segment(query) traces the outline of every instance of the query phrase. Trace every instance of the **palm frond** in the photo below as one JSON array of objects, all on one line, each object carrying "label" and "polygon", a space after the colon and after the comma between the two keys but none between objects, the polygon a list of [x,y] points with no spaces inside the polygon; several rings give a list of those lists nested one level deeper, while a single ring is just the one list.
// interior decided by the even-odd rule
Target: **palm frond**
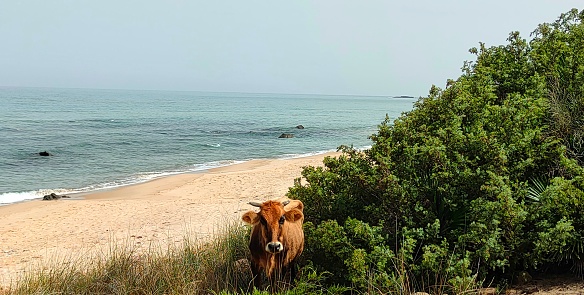
[{"label": "palm frond", "polygon": [[539,202],[541,197],[541,196],[549,184],[549,180],[540,178],[532,178],[529,185],[528,189],[528,193],[526,197],[528,201],[535,202]]}]

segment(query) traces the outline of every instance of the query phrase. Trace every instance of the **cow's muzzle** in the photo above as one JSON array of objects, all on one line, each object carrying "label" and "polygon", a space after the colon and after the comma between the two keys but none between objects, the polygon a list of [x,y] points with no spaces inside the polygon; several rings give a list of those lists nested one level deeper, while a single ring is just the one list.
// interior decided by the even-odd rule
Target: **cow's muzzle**
[{"label": "cow's muzzle", "polygon": [[283,246],[282,243],[278,242],[271,242],[267,244],[265,250],[268,252],[273,253],[277,253],[282,251],[283,250]]}]

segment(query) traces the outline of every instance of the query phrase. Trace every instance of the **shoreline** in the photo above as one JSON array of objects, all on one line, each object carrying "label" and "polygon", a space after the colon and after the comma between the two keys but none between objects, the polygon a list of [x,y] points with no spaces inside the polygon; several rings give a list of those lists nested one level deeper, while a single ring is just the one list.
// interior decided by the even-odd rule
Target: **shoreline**
[{"label": "shoreline", "polygon": [[142,249],[147,249],[151,245],[172,245],[184,242],[184,237],[206,238],[215,234],[222,225],[237,222],[244,211],[254,209],[246,203],[253,200],[258,201],[283,197],[294,184],[294,179],[301,177],[303,166],[322,166],[322,160],[328,156],[338,157],[339,152],[329,152],[310,156],[281,159],[259,159],[211,169],[203,172],[177,174],[163,177],[140,183],[85,194],[81,197],[46,201],[36,199],[0,206],[0,286],[15,279],[32,265],[40,265],[57,257],[68,257],[81,251],[88,251],[106,253],[112,242],[124,241]]},{"label": "shoreline", "polygon": [[[143,185],[161,180],[176,178],[177,180],[183,177],[188,179],[192,179],[185,175],[195,176],[195,175],[219,173],[224,172],[241,172],[253,169],[266,163],[271,161],[290,160],[317,157],[322,157],[323,160],[328,155],[338,156],[341,152],[332,151],[315,152],[303,154],[283,155],[272,158],[266,158],[243,160],[233,160],[235,163],[200,170],[188,171],[156,177],[145,181],[129,184],[125,184],[113,187],[99,189],[91,191],[74,193],[69,194],[70,199],[85,199],[86,196],[93,198],[105,195],[109,192],[126,188]],[[299,178],[302,175],[298,175]],[[191,177],[194,179],[197,177]]]},{"label": "shoreline", "polygon": [[[133,182],[125,183],[122,181],[113,181],[119,183],[109,186],[102,187],[102,183],[93,184],[87,187],[68,189],[59,188],[49,189],[41,189],[34,191],[10,192],[0,193],[0,198],[4,195],[22,195],[27,196],[22,199],[10,202],[2,203],[0,199],[0,208],[26,202],[42,200],[44,196],[49,194],[54,193],[60,196],[68,196],[64,199],[76,199],[83,198],[88,195],[114,190],[130,186],[138,185],[165,178],[186,174],[195,174],[208,173],[214,170],[255,161],[272,160],[280,160],[297,159],[316,156],[338,152],[335,150],[322,150],[324,151],[309,152],[301,154],[284,154],[268,158],[263,158],[236,160],[214,161],[200,164],[202,167],[211,166],[207,168],[202,168],[186,169],[183,171],[171,171],[149,172],[138,173],[132,176],[136,178]],[[151,174],[150,178],[140,180],[140,174]],[[220,162],[232,162],[228,164],[216,164]],[[30,198],[31,194],[36,196]]]}]

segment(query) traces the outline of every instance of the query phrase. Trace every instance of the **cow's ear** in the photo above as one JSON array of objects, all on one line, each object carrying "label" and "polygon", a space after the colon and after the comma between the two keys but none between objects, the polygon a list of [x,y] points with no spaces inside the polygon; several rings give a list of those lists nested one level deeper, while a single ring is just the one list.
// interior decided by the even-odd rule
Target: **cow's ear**
[{"label": "cow's ear", "polygon": [[302,202],[298,200],[295,200],[295,202],[297,202],[296,208],[300,210],[302,213],[303,211],[304,206]]},{"label": "cow's ear", "polygon": [[259,217],[257,213],[253,211],[248,211],[242,216],[242,220],[246,223],[253,225],[259,222]]},{"label": "cow's ear", "polygon": [[285,206],[285,210],[288,211],[292,210],[294,208],[298,209],[302,212],[304,207],[302,202],[298,200],[290,200],[290,202],[289,204]]},{"label": "cow's ear", "polygon": [[287,221],[294,222],[299,221],[297,220],[302,220],[304,216],[303,215],[302,211],[299,210],[295,208],[285,213],[285,217]]}]

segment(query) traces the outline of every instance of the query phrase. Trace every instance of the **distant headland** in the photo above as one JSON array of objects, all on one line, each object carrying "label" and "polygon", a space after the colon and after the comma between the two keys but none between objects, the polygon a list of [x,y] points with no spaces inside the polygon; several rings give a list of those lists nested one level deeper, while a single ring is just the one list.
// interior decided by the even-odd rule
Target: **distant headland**
[{"label": "distant headland", "polygon": [[402,95],[398,96],[393,96],[393,98],[415,98],[412,96],[405,95]]}]

